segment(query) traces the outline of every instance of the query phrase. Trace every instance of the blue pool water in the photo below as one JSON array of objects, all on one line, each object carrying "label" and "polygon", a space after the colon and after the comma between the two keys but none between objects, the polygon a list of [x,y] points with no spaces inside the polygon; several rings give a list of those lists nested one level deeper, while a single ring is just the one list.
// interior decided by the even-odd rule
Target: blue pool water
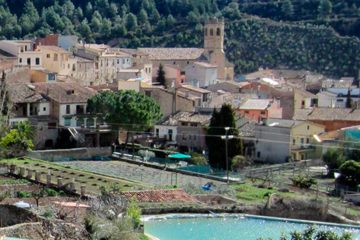
[{"label": "blue pool water", "polygon": [[[271,238],[274,240],[279,240],[282,234],[289,236],[289,233],[296,230],[299,231],[303,230],[314,223],[309,222],[283,219],[273,218],[265,218],[247,215],[225,215],[221,216],[193,215],[164,215],[146,218],[144,223],[145,233],[149,234],[161,240],[256,240],[260,238]],[[346,232],[351,232],[354,240],[360,240],[360,227],[355,227],[340,225],[329,225],[316,223],[317,229],[333,231],[339,234]]]}]

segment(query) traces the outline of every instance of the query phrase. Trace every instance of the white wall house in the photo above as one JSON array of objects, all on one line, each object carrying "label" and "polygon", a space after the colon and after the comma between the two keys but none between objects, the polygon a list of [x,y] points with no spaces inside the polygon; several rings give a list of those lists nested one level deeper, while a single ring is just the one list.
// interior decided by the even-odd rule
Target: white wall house
[{"label": "white wall house", "polygon": [[3,40],[1,41],[0,42],[0,49],[13,55],[18,58],[17,59],[17,65],[25,66],[29,66],[34,69],[42,68],[42,52],[34,49],[33,42],[30,40]]},{"label": "white wall house", "polygon": [[327,91],[322,91],[317,94],[318,100],[318,107],[329,107],[333,108],[337,106],[337,94],[332,93]]},{"label": "white wall house", "polygon": [[185,79],[186,84],[189,84],[196,87],[206,87],[210,85],[215,84],[217,79],[217,66],[215,65],[203,62],[194,62],[194,63],[190,65],[185,67],[184,72],[185,70],[186,81]]},{"label": "white wall house", "polygon": [[160,138],[165,139],[168,141],[176,141],[177,137],[177,126],[167,125],[155,125],[154,128],[154,135],[156,138]]}]

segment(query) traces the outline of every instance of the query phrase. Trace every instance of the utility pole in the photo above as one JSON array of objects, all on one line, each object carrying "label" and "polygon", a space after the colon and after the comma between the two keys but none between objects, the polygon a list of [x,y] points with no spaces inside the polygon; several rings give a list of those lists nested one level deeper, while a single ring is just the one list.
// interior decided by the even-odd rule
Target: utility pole
[{"label": "utility pole", "polygon": [[229,139],[233,139],[235,137],[232,135],[228,135],[228,131],[230,130],[230,127],[225,127],[225,135],[223,135],[222,134],[221,139],[225,140],[225,149],[226,165],[226,172],[227,184],[229,184],[229,167],[228,150],[228,141]]}]

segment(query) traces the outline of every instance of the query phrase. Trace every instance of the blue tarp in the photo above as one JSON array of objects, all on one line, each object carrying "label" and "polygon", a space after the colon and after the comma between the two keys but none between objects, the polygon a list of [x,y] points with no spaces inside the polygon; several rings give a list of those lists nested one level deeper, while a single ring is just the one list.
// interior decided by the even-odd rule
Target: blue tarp
[{"label": "blue tarp", "polygon": [[190,159],[191,157],[190,155],[179,153],[175,153],[168,155],[168,158],[179,159]]}]

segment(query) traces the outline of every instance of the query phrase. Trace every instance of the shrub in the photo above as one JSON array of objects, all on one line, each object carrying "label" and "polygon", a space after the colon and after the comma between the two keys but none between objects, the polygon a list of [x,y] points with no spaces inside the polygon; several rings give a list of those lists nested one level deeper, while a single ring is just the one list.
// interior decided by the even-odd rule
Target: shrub
[{"label": "shrub", "polygon": [[201,154],[194,152],[190,154],[192,155],[190,156],[192,156],[190,160],[188,161],[192,164],[197,165],[207,165],[207,159]]},{"label": "shrub", "polygon": [[293,183],[293,185],[298,187],[300,188],[309,189],[312,185],[317,184],[316,180],[312,178],[307,177],[302,175],[298,175],[291,179]]},{"label": "shrub", "polygon": [[133,222],[135,228],[138,228],[140,226],[141,220],[141,210],[138,206],[136,202],[133,199],[129,204],[127,210],[127,216],[131,218]]},{"label": "shrub", "polygon": [[57,196],[60,194],[55,190],[50,188],[46,188],[45,187],[44,192],[46,195],[52,197]]},{"label": "shrub", "polygon": [[341,175],[339,179],[340,182],[349,186],[353,187],[357,187],[360,182],[360,163],[353,160],[349,160],[347,161],[341,165],[340,170]]},{"label": "shrub", "polygon": [[237,155],[233,157],[231,161],[231,168],[234,170],[242,169],[247,166],[250,165],[250,161],[247,160],[245,156],[239,155]]},{"label": "shrub", "polygon": [[340,151],[336,149],[329,149],[323,156],[323,160],[327,165],[329,169],[329,175],[332,175],[335,170],[339,169],[341,165],[345,162],[345,158],[344,157]]},{"label": "shrub", "polygon": [[30,198],[31,197],[31,193],[24,191],[17,191],[16,194],[17,197],[20,198]]}]

